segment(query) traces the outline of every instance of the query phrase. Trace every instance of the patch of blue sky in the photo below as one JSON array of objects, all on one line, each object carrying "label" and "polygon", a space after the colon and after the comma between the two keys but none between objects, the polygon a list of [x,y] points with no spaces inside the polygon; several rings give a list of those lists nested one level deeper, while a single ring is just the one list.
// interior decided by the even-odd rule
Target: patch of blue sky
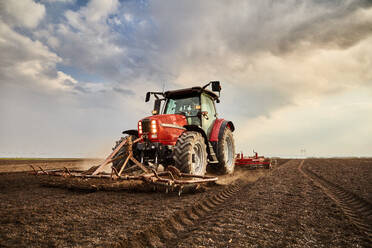
[{"label": "patch of blue sky", "polygon": [[149,0],[119,0],[119,3],[123,5],[134,3],[139,8],[148,8],[149,4]]},{"label": "patch of blue sky", "polygon": [[100,83],[106,81],[102,76],[95,74],[88,73],[83,70],[73,67],[61,64],[57,64],[56,69],[59,71],[61,71],[71,76],[75,79],[80,82]]},{"label": "patch of blue sky", "polygon": [[36,40],[38,40],[33,37],[33,30],[31,30],[31,29],[20,26],[15,26],[11,28],[17,33],[27,37],[34,41]]},{"label": "patch of blue sky", "polygon": [[106,23],[111,29],[112,31],[120,34],[124,34],[126,38],[126,36],[131,34],[135,32],[136,28],[136,24],[133,22],[128,22],[123,16],[116,14],[112,14],[107,18]]},{"label": "patch of blue sky", "polygon": [[86,6],[87,5],[89,1],[85,0],[75,0],[73,1],[54,1],[50,2],[46,1],[35,1],[37,2],[41,2],[45,7],[46,11],[46,15],[43,21],[43,23],[50,24],[55,24],[59,23],[64,19],[64,15],[67,10],[76,11],[77,11],[82,7]]},{"label": "patch of blue sky", "polygon": [[[115,43],[120,46],[131,47],[132,49],[137,47],[146,50],[146,46],[149,44],[154,44],[157,38],[157,29],[154,23],[150,17],[145,17],[145,15],[141,15],[139,16],[135,15],[131,16],[130,22],[127,18],[122,15],[113,14],[109,16],[107,20],[107,24],[110,28],[113,33],[116,33]],[[146,27],[143,26],[146,25]]]}]

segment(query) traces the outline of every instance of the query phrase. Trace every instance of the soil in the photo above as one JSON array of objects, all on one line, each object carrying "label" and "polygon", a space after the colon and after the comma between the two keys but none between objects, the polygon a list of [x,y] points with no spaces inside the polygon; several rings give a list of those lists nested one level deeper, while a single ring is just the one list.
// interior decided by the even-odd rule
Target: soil
[{"label": "soil", "polygon": [[308,168],[315,172],[321,174],[325,178],[345,188],[367,200],[372,204],[372,164],[371,159],[359,158],[353,159],[322,159],[324,160],[316,159],[311,159],[307,161]]},{"label": "soil", "polygon": [[69,159],[65,160],[61,159],[48,159],[44,160],[40,159],[26,160],[22,159],[18,160],[10,159],[0,159],[0,173],[9,172],[17,172],[32,171],[31,166],[32,166],[39,171],[39,167],[45,169],[62,169],[63,167],[81,169],[86,169],[93,165],[99,164],[100,160],[96,159]]},{"label": "soil", "polygon": [[[309,174],[304,174],[300,167],[301,160],[280,161],[272,170],[238,170],[230,177],[222,177],[218,184],[207,185],[199,193],[178,195],[174,193],[166,194],[162,192],[145,193],[120,191],[101,191],[91,192],[45,187],[40,184],[40,178],[25,172],[0,174],[0,247],[108,247],[112,246],[133,247],[310,247],[371,247],[370,230],[369,226],[362,230],[345,211],[345,206],[332,197],[331,187],[327,186],[321,187],[316,183],[318,179]],[[367,199],[371,188],[371,180],[350,180],[361,172],[371,174],[372,159],[367,159],[368,169],[344,163],[343,177],[349,179],[342,187]],[[319,164],[327,165],[316,171],[328,180],[338,184],[337,177],[327,177],[329,169],[330,175],[338,171],[325,159],[304,161],[304,169],[315,170]],[[367,202],[366,212],[371,211]],[[331,193],[323,189],[329,187]],[[351,208],[351,212],[358,209]]]},{"label": "soil", "polygon": [[86,160],[88,159],[71,158],[73,159],[9,159],[3,158],[1,159],[0,160],[0,166],[5,165],[25,164],[42,163],[46,164],[55,163],[63,163],[65,164],[69,162],[81,162]]}]

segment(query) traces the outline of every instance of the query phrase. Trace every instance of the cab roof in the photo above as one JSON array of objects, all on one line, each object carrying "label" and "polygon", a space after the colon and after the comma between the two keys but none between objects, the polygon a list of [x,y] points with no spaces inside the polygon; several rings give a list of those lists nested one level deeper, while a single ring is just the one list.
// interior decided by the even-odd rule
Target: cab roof
[{"label": "cab roof", "polygon": [[194,95],[200,95],[201,93],[205,93],[212,97],[214,101],[215,100],[216,100],[220,97],[211,91],[206,89],[204,89],[201,87],[191,87],[193,88],[188,88],[164,92],[164,97],[167,98],[182,98],[183,96]]}]

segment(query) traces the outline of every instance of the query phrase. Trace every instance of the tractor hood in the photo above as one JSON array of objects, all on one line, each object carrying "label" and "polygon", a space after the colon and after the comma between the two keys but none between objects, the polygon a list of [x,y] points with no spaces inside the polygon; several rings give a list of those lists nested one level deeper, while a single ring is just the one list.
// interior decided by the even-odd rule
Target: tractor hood
[{"label": "tractor hood", "polygon": [[178,138],[186,129],[183,127],[188,124],[186,118],[184,115],[174,114],[163,114],[161,115],[155,115],[144,118],[138,122],[138,130],[139,136],[144,138],[144,140],[148,140],[152,142],[157,142],[161,143],[165,145],[175,145]]},{"label": "tractor hood", "polygon": [[185,116],[184,115],[176,114],[161,114],[159,115],[153,115],[142,119],[142,120],[147,119],[151,120],[155,120],[159,123],[166,124],[172,124],[179,125],[182,127],[187,124],[187,121]]}]

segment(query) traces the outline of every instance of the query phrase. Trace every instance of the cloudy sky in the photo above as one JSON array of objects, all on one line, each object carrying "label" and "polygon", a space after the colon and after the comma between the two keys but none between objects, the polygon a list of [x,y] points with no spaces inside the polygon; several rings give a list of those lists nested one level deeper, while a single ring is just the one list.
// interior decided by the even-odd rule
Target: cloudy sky
[{"label": "cloudy sky", "polygon": [[146,90],[169,90],[184,87],[201,85],[212,80],[220,80],[222,84],[221,103],[217,105],[220,116],[233,121],[237,129],[235,135],[237,150],[249,153],[254,149],[266,155],[283,156],[299,156],[301,149],[306,149],[306,156],[372,156],[372,0],[333,0],[189,1],[144,1],[93,0],[89,1],[69,0],[5,0],[0,3],[0,156],[76,157],[87,156],[100,156],[110,151],[115,140],[119,138],[123,130],[135,127],[139,119],[150,114],[152,103],[143,103]]}]

